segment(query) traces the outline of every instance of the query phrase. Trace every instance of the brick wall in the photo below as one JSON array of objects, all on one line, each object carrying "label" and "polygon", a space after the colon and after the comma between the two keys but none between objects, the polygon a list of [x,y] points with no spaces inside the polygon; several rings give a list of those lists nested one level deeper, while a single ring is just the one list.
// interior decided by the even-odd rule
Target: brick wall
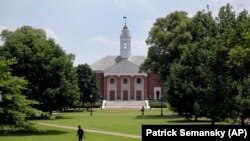
[{"label": "brick wall", "polygon": [[[144,98],[145,100],[150,98],[150,94],[153,98],[154,91],[154,87],[161,87],[162,94],[164,91],[164,85],[160,80],[159,76],[155,74],[149,72],[147,77],[144,76],[144,77],[139,76],[144,79]],[[102,94],[103,99],[106,100],[107,100],[107,83],[108,77],[104,77],[104,74],[102,73],[96,73],[97,83],[99,93]],[[131,100],[135,100],[135,81],[138,76],[125,76],[128,77],[130,80],[130,98]],[[121,83],[122,77],[120,76],[111,76],[116,78],[117,90],[116,88],[117,100],[121,100]]]},{"label": "brick wall", "polygon": [[164,85],[160,80],[160,79],[159,75],[154,74],[152,73],[148,73],[147,82],[147,89],[148,87],[147,92],[148,90],[147,99],[149,99],[151,94],[152,98],[154,95],[153,96],[154,92],[154,87],[161,87],[161,92],[164,93]]},{"label": "brick wall", "polygon": [[97,85],[98,91],[100,95],[102,95],[103,98],[105,98],[104,95],[104,74],[102,73],[96,73]]}]

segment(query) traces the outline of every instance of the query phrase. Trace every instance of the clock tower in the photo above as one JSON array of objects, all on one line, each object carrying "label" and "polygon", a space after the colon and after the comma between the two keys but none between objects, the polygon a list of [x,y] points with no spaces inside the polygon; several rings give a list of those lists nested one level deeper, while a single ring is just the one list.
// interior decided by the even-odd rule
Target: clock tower
[{"label": "clock tower", "polygon": [[120,56],[125,59],[126,59],[130,56],[131,48],[131,38],[128,27],[127,28],[126,21],[126,17],[122,17],[125,19],[125,24],[122,30],[122,32],[120,38]]}]

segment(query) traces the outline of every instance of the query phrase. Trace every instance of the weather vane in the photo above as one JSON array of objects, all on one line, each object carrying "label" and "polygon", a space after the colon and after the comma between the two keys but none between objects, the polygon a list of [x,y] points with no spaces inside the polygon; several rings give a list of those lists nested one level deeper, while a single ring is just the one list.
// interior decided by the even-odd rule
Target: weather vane
[{"label": "weather vane", "polygon": [[126,18],[128,17],[124,16],[123,15],[123,19],[125,20],[125,26],[126,24]]}]

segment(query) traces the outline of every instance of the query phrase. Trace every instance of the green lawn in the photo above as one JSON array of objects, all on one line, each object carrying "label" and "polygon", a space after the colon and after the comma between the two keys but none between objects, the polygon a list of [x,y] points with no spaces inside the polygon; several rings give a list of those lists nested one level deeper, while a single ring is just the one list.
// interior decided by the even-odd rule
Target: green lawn
[{"label": "green lawn", "polygon": [[[53,124],[57,124],[75,127],[81,124],[83,128],[94,129],[102,130],[107,131],[124,133],[137,135],[141,136],[141,125],[146,124],[163,124],[167,125],[172,124],[210,124],[210,121],[207,119],[203,119],[198,122],[193,122],[187,121],[183,118],[178,116],[167,109],[163,109],[164,117],[160,116],[160,109],[151,109],[153,110],[146,109],[143,118],[141,115],[140,109],[108,109],[110,110],[105,109],[101,110],[96,108],[93,112],[93,116],[90,116],[90,112],[74,112],[62,113],[58,114],[56,120],[33,120],[33,122],[40,122]],[[3,141],[54,141],[58,140],[63,141],[72,141],[77,139],[76,131],[68,129],[54,128],[43,126],[39,126],[44,129],[48,131],[45,133],[33,135],[6,135],[0,134],[0,140]],[[135,139],[108,135],[86,132],[87,140],[98,141],[113,141],[117,140],[122,141],[138,141],[141,139]]]},{"label": "green lawn", "polygon": [[[66,129],[46,127],[40,127],[42,128],[46,130],[48,130],[44,133],[32,135],[15,135],[11,134],[5,135],[1,134],[0,137],[0,141],[77,141],[76,131]],[[140,139],[136,139],[121,137],[114,136],[108,135],[99,134],[86,132],[86,141],[118,141],[116,140],[123,141],[140,141]]]},{"label": "green lawn", "polygon": [[[139,135],[141,135],[141,125],[144,124],[195,124],[192,122],[187,122],[184,118],[176,116],[176,114],[174,114],[166,109],[165,108],[163,114],[167,116],[161,117],[160,114],[160,109],[145,110],[145,114],[142,118],[140,110],[136,109],[119,109],[107,110],[103,109],[105,110],[94,110],[93,113],[93,117],[92,115],[91,117],[89,112],[66,113],[60,113],[58,120],[49,120],[35,121],[38,122],[42,122],[46,123],[66,125],[76,127],[80,124],[84,127],[82,128],[96,129],[108,131],[118,132]],[[196,124],[210,124],[208,121],[195,123]]]}]

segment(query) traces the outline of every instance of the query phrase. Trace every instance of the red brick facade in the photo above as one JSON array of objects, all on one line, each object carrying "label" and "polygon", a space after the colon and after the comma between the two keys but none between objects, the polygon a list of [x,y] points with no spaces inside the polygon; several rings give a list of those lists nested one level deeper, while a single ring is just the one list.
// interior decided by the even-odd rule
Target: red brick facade
[{"label": "red brick facade", "polygon": [[164,93],[164,85],[160,79],[159,75],[151,73],[148,73],[147,80],[148,80],[147,85],[148,89],[148,93],[147,98],[149,99],[151,95],[151,98],[155,97],[154,96],[154,87],[161,87],[161,93]]},{"label": "red brick facade", "polygon": [[[153,98],[155,97],[155,89],[156,87],[161,89],[161,93],[165,92],[164,91],[164,86],[160,79],[158,75],[152,73],[148,73],[145,77],[145,75],[121,75],[123,76],[116,75],[108,76],[104,76],[104,73],[96,73],[97,82],[99,94],[101,95],[104,100],[110,100],[110,97],[108,97],[109,93],[108,91],[108,87],[109,79],[112,78],[115,80],[115,85],[116,85],[114,90],[116,95],[115,100],[123,100],[123,96],[121,90],[122,85],[123,81],[124,78],[128,78],[129,86],[129,90],[128,95],[129,93],[129,99],[127,100],[148,100],[150,97]],[[143,84],[140,85],[140,90],[142,93],[140,97],[140,94],[136,94],[136,90],[139,88],[136,88],[137,78],[140,78]],[[142,88],[143,86],[143,90],[141,90]]]}]

